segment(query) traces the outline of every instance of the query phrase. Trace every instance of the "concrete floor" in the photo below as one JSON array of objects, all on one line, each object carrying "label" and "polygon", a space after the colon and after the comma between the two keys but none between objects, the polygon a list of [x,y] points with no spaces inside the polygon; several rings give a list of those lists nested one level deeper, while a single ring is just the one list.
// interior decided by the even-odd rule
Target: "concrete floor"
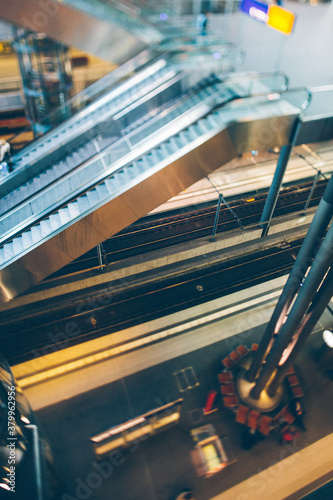
[{"label": "concrete floor", "polygon": [[[80,498],[77,492],[85,490],[81,481],[87,486],[90,474],[97,470],[94,456],[89,437],[155,407],[183,396],[184,400],[179,425],[139,444],[137,449],[121,451],[111,474],[103,480],[97,488],[90,487],[93,500],[171,500],[185,487],[193,488],[197,500],[207,500],[256,474],[284,458],[303,449],[333,431],[331,417],[333,410],[333,382],[320,368],[316,360],[316,355],[322,342],[322,328],[332,326],[332,315],[327,311],[323,316],[316,332],[311,338],[295,365],[304,392],[305,422],[307,429],[291,447],[285,448],[278,444],[278,437],[273,434],[258,443],[250,450],[242,450],[240,435],[242,427],[234,421],[233,413],[219,402],[219,411],[204,417],[201,410],[209,390],[218,388],[217,379],[221,359],[230,351],[230,342],[224,340],[121,379],[92,391],[39,411],[38,416],[54,451],[57,465],[67,494],[62,500]],[[190,436],[190,429],[212,422],[219,435],[226,438],[231,457],[235,462],[223,471],[208,479],[197,477],[189,454],[194,445]],[[199,384],[194,388],[180,392],[175,375],[178,371],[191,366]],[[233,342],[244,343],[244,337],[248,346],[260,339],[263,327],[257,327],[233,338]],[[256,498],[267,499],[267,490]],[[80,483],[82,489],[76,489]]]}]

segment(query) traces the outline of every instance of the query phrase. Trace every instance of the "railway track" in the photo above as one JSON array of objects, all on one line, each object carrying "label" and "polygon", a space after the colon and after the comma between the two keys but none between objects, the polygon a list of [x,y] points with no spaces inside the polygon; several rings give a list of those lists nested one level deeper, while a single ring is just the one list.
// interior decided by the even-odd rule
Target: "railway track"
[{"label": "railway track", "polygon": [[245,255],[209,266],[198,266],[188,272],[181,272],[174,276],[145,281],[138,283],[127,280],[125,288],[123,283],[108,284],[65,300],[60,296],[42,305],[37,303],[19,311],[3,313],[1,321],[1,343],[4,354],[11,364],[15,364],[32,359],[69,346],[74,345],[118,331],[229,294],[284,275],[290,271],[301,243],[298,239],[282,246],[277,245],[249,255]]},{"label": "railway track", "polygon": [[[105,262],[110,263],[200,238],[209,237],[212,233],[216,211],[216,202],[208,203],[162,215],[148,216],[133,224],[104,243],[103,247]],[[252,196],[248,196],[238,200],[228,201],[229,209],[226,205],[222,205],[219,216],[217,232],[220,233],[234,229],[240,226],[247,227],[258,223],[263,209],[267,194],[261,193]],[[300,211],[304,208],[307,199],[311,190],[312,184],[308,182],[297,186],[290,186],[283,189],[280,194],[275,211],[274,216],[277,217]],[[100,267],[96,250],[89,252],[83,256],[62,269],[48,279],[51,279]],[[327,183],[326,179],[317,183],[309,206],[316,206],[319,202]]]}]

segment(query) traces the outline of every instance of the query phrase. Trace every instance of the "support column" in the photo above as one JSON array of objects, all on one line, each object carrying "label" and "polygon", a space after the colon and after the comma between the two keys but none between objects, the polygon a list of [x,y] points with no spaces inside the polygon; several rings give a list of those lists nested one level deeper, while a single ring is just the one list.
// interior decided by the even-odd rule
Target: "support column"
[{"label": "support column", "polygon": [[330,301],[333,293],[333,268],[331,268],[315,297],[308,311],[295,335],[295,344],[287,359],[278,369],[274,377],[267,390],[269,396],[273,397],[286,376],[289,369],[292,365],[297,356],[310,336],[313,329],[319,320]]},{"label": "support column", "polygon": [[300,290],[286,322],[282,325],[280,330],[267,357],[257,381],[251,392],[251,397],[258,399],[262,391],[281,361],[283,353],[290,343],[316,293],[333,261],[333,226],[332,224],[318,252],[306,278]]},{"label": "support column", "polygon": [[295,126],[288,144],[282,147],[272,181],[267,197],[260,221],[260,224],[263,229],[262,233],[262,237],[267,235],[269,227],[275,208],[289,159],[301,126],[301,121],[298,119]]},{"label": "support column", "polygon": [[259,347],[253,358],[251,365],[247,374],[247,380],[252,383],[257,375],[273,337],[279,330],[293,300],[315,255],[317,249],[324,235],[333,214],[333,177],[331,177],[326,188],[304,241],[281,295],[259,345]]},{"label": "support column", "polygon": [[263,228],[261,237],[263,237],[267,235],[272,217],[277,201],[283,180],[284,176],[293,147],[293,144],[289,144],[282,147],[280,153],[277,165],[274,174],[271,186],[270,187],[261,217],[260,222],[261,227]]},{"label": "support column", "polygon": [[109,265],[104,247],[102,243],[98,245],[97,246],[97,254],[99,269],[100,272],[103,272],[109,268]]},{"label": "support column", "polygon": [[215,241],[215,238],[217,230],[218,222],[220,211],[220,209],[222,202],[223,197],[221,193],[219,193],[218,201],[217,206],[214,222],[214,224],[212,234],[212,240]]},{"label": "support column", "polygon": [[99,268],[100,271],[103,271],[104,269],[103,265],[102,248],[102,244],[98,244],[100,245],[97,245],[97,253]]},{"label": "support column", "polygon": [[304,213],[306,212],[312,199],[314,192],[320,176],[321,175],[321,171],[319,170],[316,175],[307,200],[303,209]]}]

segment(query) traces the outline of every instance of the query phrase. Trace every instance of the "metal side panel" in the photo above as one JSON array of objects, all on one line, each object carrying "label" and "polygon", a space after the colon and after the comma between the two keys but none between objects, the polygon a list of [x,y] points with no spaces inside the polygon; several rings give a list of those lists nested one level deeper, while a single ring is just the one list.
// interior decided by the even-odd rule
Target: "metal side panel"
[{"label": "metal side panel", "polygon": [[129,15],[124,21],[124,13],[117,10],[115,4],[107,7],[107,14],[104,18],[91,15],[94,11],[93,6],[89,13],[69,5],[52,0],[39,0],[35,1],[27,0],[0,0],[0,18],[33,31],[46,33],[49,37],[53,39],[96,55],[101,58],[118,64],[122,63],[139,53],[152,42],[158,43],[162,37],[158,30],[150,26],[142,20]]},{"label": "metal side panel", "polygon": [[312,143],[324,141],[332,139],[333,135],[333,109],[332,112],[332,116],[327,117],[323,117],[316,119],[301,119],[301,127],[295,145],[299,145]]},{"label": "metal side panel", "polygon": [[333,137],[333,85],[329,85],[311,89],[311,100],[308,107],[301,117],[301,126],[297,138],[296,145],[305,144],[329,140]]},{"label": "metal side panel", "polygon": [[217,133],[206,136],[205,140],[201,140],[191,149],[185,147],[182,153],[171,155],[168,163],[164,160],[160,166],[152,166],[150,171],[141,176],[136,182],[129,180],[127,188],[113,195],[107,203],[101,205],[64,226],[63,230],[53,231],[49,235],[43,234],[30,251],[8,261],[7,266],[0,271],[0,302],[7,302],[41,280],[101,243],[180,192],[207,175],[239,154],[253,148],[262,149],[283,145],[288,142],[291,129],[298,115],[298,111],[286,110],[268,106],[260,113],[250,113],[247,117],[235,119]]}]

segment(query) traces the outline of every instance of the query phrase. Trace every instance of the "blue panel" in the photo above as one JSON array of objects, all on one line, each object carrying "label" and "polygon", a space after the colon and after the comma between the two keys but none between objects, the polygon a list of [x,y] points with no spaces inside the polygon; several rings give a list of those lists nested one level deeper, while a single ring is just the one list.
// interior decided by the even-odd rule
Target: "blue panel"
[{"label": "blue panel", "polygon": [[267,23],[266,22],[267,20],[268,6],[267,4],[261,3],[254,0],[242,0],[241,4],[240,5],[240,9],[251,17],[261,22]]}]

